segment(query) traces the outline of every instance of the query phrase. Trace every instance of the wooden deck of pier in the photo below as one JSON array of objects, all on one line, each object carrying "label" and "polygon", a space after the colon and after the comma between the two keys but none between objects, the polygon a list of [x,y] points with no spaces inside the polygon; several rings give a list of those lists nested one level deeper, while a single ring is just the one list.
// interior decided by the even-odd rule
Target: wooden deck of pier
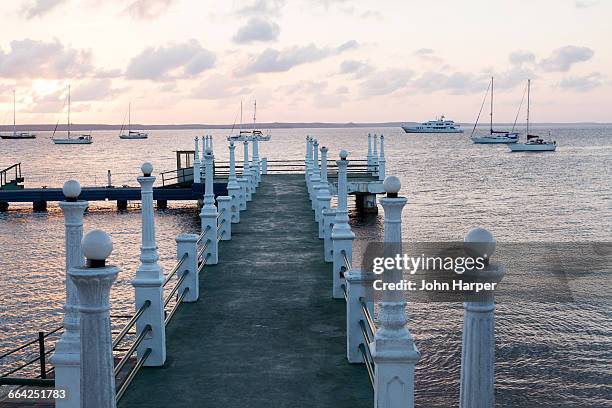
[{"label": "wooden deck of pier", "polygon": [[216,408],[253,407],[296,407],[355,408],[372,406],[374,396],[364,366],[348,364],[346,358],[344,301],[331,299],[332,276],[330,264],[323,263],[323,243],[318,237],[303,175],[265,175],[246,211],[241,214],[241,223],[233,225],[232,240],[220,242],[219,265],[206,267],[200,278],[200,298],[197,303],[183,304],[167,328],[167,361],[163,368],[142,368],[119,404],[119,408],[156,407],[211,407]]}]

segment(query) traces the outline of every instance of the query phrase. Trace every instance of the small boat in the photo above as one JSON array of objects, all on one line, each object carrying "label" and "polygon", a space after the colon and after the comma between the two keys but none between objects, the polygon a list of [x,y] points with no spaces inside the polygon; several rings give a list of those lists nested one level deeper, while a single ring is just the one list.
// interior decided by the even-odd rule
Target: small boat
[{"label": "small boat", "polygon": [[127,133],[123,133],[124,127],[123,129],[123,124],[120,131],[119,139],[123,139],[131,140],[136,139],[146,139],[148,138],[148,134],[144,132],[131,130],[131,102],[128,106],[128,125],[127,129],[128,131]]},{"label": "small boat", "polygon": [[445,120],[445,116],[443,114],[439,119],[428,121],[415,126],[402,126],[402,129],[407,133],[463,133],[463,129],[461,129],[459,124],[455,124],[455,122],[451,120]]},{"label": "small boat", "polygon": [[26,139],[36,139],[36,134],[28,132],[16,132],[16,103],[15,90],[13,90],[13,132],[6,134],[0,134],[0,138],[5,139],[11,139],[15,140]]},{"label": "small boat", "polygon": [[241,101],[240,116],[240,129],[238,135],[231,135],[227,137],[227,141],[251,141],[255,140],[260,141],[267,141],[271,140],[271,134],[268,132],[265,136],[262,131],[256,129],[256,100],[254,104],[253,129],[251,130],[242,130],[242,103]]},{"label": "small boat", "polygon": [[547,141],[537,135],[529,134],[530,106],[530,78],[527,85],[527,110],[526,129],[527,141],[524,143],[518,143],[508,146],[512,152],[536,152],[555,151],[557,146],[556,141]]},{"label": "small boat", "polygon": [[[491,76],[491,81],[487,90],[485,93],[485,97],[476,121],[473,128],[471,136],[470,136],[474,144],[502,144],[517,143],[519,135],[518,132],[514,132],[514,126],[511,132],[496,130],[493,129],[493,90],[494,78]],[[474,133],[487,96],[489,88],[491,89],[490,104],[490,131],[488,135],[474,137]]]},{"label": "small boat", "polygon": [[93,140],[91,134],[78,134],[73,137],[71,133],[70,112],[70,86],[68,86],[68,94],[67,99],[68,103],[67,128],[67,138],[56,138],[55,135],[58,125],[56,125],[51,138],[54,144],[89,144],[93,143]]}]

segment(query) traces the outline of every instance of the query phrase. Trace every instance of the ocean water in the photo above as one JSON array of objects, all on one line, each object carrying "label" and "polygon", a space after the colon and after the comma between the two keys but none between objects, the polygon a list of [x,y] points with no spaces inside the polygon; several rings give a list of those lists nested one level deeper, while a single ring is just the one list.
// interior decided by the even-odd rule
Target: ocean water
[{"label": "ocean water", "polygon": [[[552,128],[540,126],[535,130],[545,135],[550,132],[559,145],[556,153],[510,153],[506,146],[472,145],[467,135],[408,135],[395,128],[305,129],[274,129],[272,141],[260,144],[260,155],[273,160],[304,158],[304,137],[311,134],[330,149],[330,158],[335,158],[340,149],[347,149],[354,160],[367,157],[367,133],[384,133],[387,173],[399,176],[408,203],[403,213],[403,240],[408,241],[458,241],[475,225],[491,230],[498,242],[612,242],[612,126],[563,126]],[[539,274],[513,274],[512,268],[507,266],[506,279],[514,285],[498,299],[496,310],[496,400],[499,407],[609,407],[612,379],[611,275],[602,272],[568,277],[567,284],[571,300],[559,293],[559,302],[513,294],[512,287],[546,288],[550,282]],[[63,217],[55,203],[44,213],[32,213],[30,204],[12,204],[9,212],[0,215],[0,353],[30,338],[39,330],[49,330],[61,323],[61,307],[64,298]],[[0,168],[21,162],[26,187],[59,187],[71,177],[88,186],[106,184],[106,172],[111,169],[114,185],[135,185],[141,162],[152,161],[156,172],[175,169],[175,151],[193,149],[193,137],[201,131],[152,131],[148,140],[122,142],[114,132],[95,132],[92,146],[60,146],[52,144],[45,132],[32,141],[0,141]],[[422,407],[450,407],[458,405],[463,305],[448,303],[408,303],[409,327],[422,356],[416,371],[416,403]],[[133,311],[133,291],[130,281],[138,265],[140,234],[140,210],[135,202],[127,212],[117,213],[114,203],[92,203],[85,217],[85,229],[101,228],[112,234],[115,249],[111,261],[123,270],[112,292],[112,314],[124,314]],[[160,262],[168,271],[175,262],[175,234],[198,231],[199,225],[194,202],[170,202],[167,210],[155,212]],[[383,214],[361,215],[351,210],[351,222],[356,235],[356,258],[368,242],[382,240]],[[217,160],[227,161],[226,130],[213,130]],[[237,160],[242,160],[242,148],[237,148]],[[0,373],[9,366],[0,360]]]}]

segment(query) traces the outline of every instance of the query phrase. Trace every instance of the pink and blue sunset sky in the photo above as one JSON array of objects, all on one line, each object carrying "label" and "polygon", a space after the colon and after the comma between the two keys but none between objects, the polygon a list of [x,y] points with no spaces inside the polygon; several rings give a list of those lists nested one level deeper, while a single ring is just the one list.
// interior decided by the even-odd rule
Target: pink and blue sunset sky
[{"label": "pink and blue sunset sky", "polygon": [[236,1],[178,0],[12,0],[4,2],[0,11],[0,125],[12,122],[12,90],[16,88],[18,123],[55,123],[61,116],[68,83],[72,89],[73,123],[121,123],[130,101],[134,122],[153,124],[172,123],[234,123],[243,99],[246,117],[250,116],[252,100],[258,98],[258,121],[334,122],[413,121],[429,120],[443,113],[457,121],[474,121],[491,74],[496,76],[496,121],[513,122],[527,78],[532,78],[532,118],[537,122],[612,121],[612,23],[612,0],[405,0],[260,0]]}]

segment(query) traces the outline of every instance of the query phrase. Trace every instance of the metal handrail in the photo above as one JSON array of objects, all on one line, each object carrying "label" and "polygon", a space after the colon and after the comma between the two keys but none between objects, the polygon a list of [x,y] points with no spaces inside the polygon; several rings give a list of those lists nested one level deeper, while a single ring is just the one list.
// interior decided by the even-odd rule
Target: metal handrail
[{"label": "metal handrail", "polygon": [[147,308],[151,305],[151,300],[146,300],[141,306],[136,313],[124,327],[121,331],[119,335],[113,340],[112,347],[114,351],[118,345],[123,339],[134,325]]},{"label": "metal handrail", "polygon": [[342,288],[345,302],[348,303],[348,294],[347,289],[345,284],[342,284],[341,287]]},{"label": "metal handrail", "polygon": [[[0,356],[0,360],[23,349],[40,341],[39,340],[38,336],[37,338],[33,340],[23,344],[7,352]],[[62,329],[63,329],[63,325],[62,325],[44,334],[43,338],[45,338],[53,334]]]},{"label": "metal handrail", "polygon": [[166,318],[164,322],[166,326],[171,320],[177,310],[182,303],[184,298],[190,289],[187,286],[185,289],[177,300],[176,304],[174,306]]},{"label": "metal handrail", "polygon": [[137,361],[136,365],[130,372],[121,386],[117,392],[116,401],[120,400],[129,386],[133,380],[135,376],[142,366],[153,350],[151,348],[147,348],[141,359]]},{"label": "metal handrail", "polygon": [[209,224],[199,236],[197,241],[196,244],[199,245],[202,240],[205,236],[206,233],[210,230],[211,226]]},{"label": "metal handrail", "polygon": [[369,354],[371,359],[371,357],[369,349],[369,347],[364,345],[362,342],[358,347],[362,355],[368,374],[372,387],[374,387],[374,371],[373,364],[369,359],[368,361],[368,356]]},{"label": "metal handrail", "polygon": [[366,303],[363,297],[359,297],[359,301],[363,315],[365,318],[369,328],[372,334],[376,333],[377,329],[371,316]]},{"label": "metal handrail", "polygon": [[367,329],[366,324],[364,320],[359,320],[359,324],[361,329],[362,335],[366,344],[370,344],[372,341],[372,340]]},{"label": "metal handrail", "polygon": [[186,251],[181,258],[173,268],[169,274],[167,276],[164,281],[163,286],[165,287],[171,279],[176,273],[179,270],[183,263],[188,257],[188,253]]},{"label": "metal handrail", "polygon": [[136,350],[137,348],[148,334],[152,331],[152,327],[148,324],[141,333],[136,340],[128,350],[127,352],[115,367],[114,370],[114,375],[117,376],[121,370],[129,360],[129,359]]},{"label": "metal handrail", "polygon": [[198,261],[203,255],[211,241],[210,239],[207,239],[204,245],[199,249],[198,248],[197,256]]},{"label": "metal handrail", "polygon": [[210,253],[206,255],[207,256],[203,258],[202,262],[198,264],[198,271],[199,273],[202,272],[203,269],[206,264],[208,259],[211,254]]},{"label": "metal handrail", "polygon": [[164,307],[165,307],[170,303],[172,296],[176,293],[190,271],[186,270],[182,275],[177,282],[177,283],[170,293],[168,295],[165,301],[164,302]]},{"label": "metal handrail", "polygon": [[350,260],[348,259],[347,252],[344,250],[342,250],[341,253],[343,257],[344,265],[344,266],[346,269],[346,271],[348,271],[352,269],[352,266]]}]

